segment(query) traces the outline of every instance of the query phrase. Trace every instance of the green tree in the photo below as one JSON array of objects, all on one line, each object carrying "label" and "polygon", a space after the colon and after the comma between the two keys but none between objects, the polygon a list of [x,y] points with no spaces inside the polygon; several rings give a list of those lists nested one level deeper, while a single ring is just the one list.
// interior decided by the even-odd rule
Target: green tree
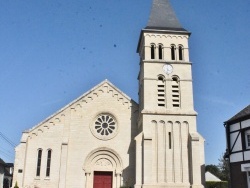
[{"label": "green tree", "polygon": [[205,169],[206,173],[207,171],[211,173],[219,178],[220,178],[221,174],[221,172],[218,166],[216,165],[210,164],[212,165],[206,165]]},{"label": "green tree", "polygon": [[220,179],[224,181],[229,181],[230,177],[229,168],[229,162],[227,158],[225,158],[225,152],[224,155],[221,156],[219,160],[218,168],[220,169],[220,173],[221,173]]},{"label": "green tree", "polygon": [[218,159],[219,161],[218,165],[212,165],[214,164],[209,165],[208,164],[205,168],[206,173],[208,171],[214,175],[216,176],[223,181],[229,181],[230,177],[229,170],[229,161],[224,157],[225,155],[225,154],[223,155]]}]

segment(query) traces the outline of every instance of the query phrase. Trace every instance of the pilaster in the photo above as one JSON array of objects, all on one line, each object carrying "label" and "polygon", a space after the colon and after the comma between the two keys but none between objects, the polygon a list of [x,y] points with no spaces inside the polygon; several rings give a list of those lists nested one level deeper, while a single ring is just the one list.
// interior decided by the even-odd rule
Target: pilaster
[{"label": "pilaster", "polygon": [[135,137],[136,145],[136,182],[135,187],[141,187],[142,183],[142,159],[143,161],[142,152],[142,145],[143,133],[141,133]]},{"label": "pilaster", "polygon": [[60,168],[59,184],[58,188],[66,188],[66,182],[67,166],[67,161],[68,147],[68,143],[66,142],[64,143],[62,143],[61,149],[61,153]]},{"label": "pilaster", "polygon": [[200,136],[198,133],[191,133],[190,136],[190,142],[191,166],[191,182],[192,188],[203,188],[202,181],[202,173],[201,175],[202,169],[203,167],[200,165],[202,164],[201,161],[200,156],[201,158],[200,152],[202,152],[200,146],[200,141],[201,143]]}]

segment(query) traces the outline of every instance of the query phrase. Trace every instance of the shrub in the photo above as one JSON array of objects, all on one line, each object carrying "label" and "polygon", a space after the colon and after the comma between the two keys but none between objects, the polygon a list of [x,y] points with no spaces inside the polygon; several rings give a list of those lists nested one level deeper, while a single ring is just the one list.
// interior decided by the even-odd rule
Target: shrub
[{"label": "shrub", "polygon": [[206,181],[206,188],[228,188],[228,182],[226,181],[217,182],[211,181]]}]

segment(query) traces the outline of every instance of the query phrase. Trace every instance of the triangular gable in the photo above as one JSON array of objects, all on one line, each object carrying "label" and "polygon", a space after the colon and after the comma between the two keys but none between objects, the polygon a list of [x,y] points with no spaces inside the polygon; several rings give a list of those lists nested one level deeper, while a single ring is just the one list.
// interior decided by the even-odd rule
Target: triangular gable
[{"label": "triangular gable", "polygon": [[208,171],[205,173],[205,177],[206,181],[211,181],[220,182],[221,180],[217,177]]},{"label": "triangular gable", "polygon": [[[32,131],[36,129],[40,126],[54,118],[60,120],[57,118],[55,118],[58,115],[69,108],[77,108],[77,106],[79,106],[85,103],[91,102],[94,98],[99,96],[101,93],[108,92],[112,92],[113,97],[114,97],[124,105],[127,105],[128,108],[135,107],[136,109],[138,108],[138,104],[124,93],[120,90],[114,85],[109,81],[107,79],[105,80],[88,91],[73,101],[44,120],[35,126],[30,129],[26,131],[23,132],[26,133],[27,133]],[[51,122],[52,124],[54,123],[52,122]]]}]

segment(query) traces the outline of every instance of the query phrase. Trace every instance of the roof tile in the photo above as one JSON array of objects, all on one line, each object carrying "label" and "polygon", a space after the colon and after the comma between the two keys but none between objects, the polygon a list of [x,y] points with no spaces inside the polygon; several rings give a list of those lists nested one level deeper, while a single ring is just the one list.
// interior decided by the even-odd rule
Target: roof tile
[{"label": "roof tile", "polygon": [[153,2],[150,17],[146,28],[156,28],[154,29],[162,28],[162,29],[166,28],[172,30],[178,30],[176,31],[184,30],[178,20],[176,16],[174,11],[171,6],[169,0],[153,0]]},{"label": "roof tile", "polygon": [[224,123],[229,123],[233,122],[237,120],[240,120],[250,115],[250,105],[249,105],[246,107],[238,113],[231,118]]}]

